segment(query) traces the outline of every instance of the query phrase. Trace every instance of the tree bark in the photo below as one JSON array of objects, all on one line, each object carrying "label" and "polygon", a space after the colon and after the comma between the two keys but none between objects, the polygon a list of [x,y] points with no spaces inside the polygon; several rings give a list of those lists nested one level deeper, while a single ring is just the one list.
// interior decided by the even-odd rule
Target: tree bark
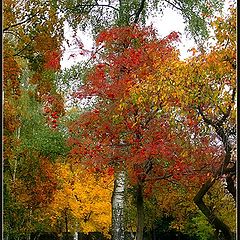
[{"label": "tree bark", "polygon": [[204,196],[213,185],[215,183],[216,179],[217,178],[213,178],[211,179],[210,179],[204,184],[203,185],[197,194],[194,198],[194,201],[195,203],[202,212],[207,218],[210,223],[217,229],[221,230],[225,240],[232,240],[233,238],[233,234],[228,226],[222,221],[207,207],[203,201],[203,198]]},{"label": "tree bark", "polygon": [[114,184],[114,188],[112,198],[112,240],[124,240],[124,231],[125,233],[124,224],[124,201],[125,181],[125,173],[123,170],[116,174]]},{"label": "tree bark", "polygon": [[137,187],[137,220],[137,227],[136,240],[143,240],[144,221],[144,208],[143,191],[143,185],[142,181],[139,181]]},{"label": "tree bark", "polygon": [[[228,166],[231,162],[233,152],[233,148],[228,134],[229,130],[224,127],[224,124],[230,116],[231,110],[235,100],[236,88],[234,88],[232,94],[231,101],[226,111],[221,118],[215,121],[206,117],[202,110],[200,106],[198,108],[199,112],[203,119],[206,124],[212,126],[221,140],[223,144],[225,152],[225,156],[221,165],[212,178],[205,182],[200,189],[197,194],[194,198],[195,203],[202,212],[207,218],[209,222],[217,229],[221,230],[222,235],[225,240],[230,240],[234,239],[234,235],[231,231],[229,227],[216,216],[205,204],[203,200],[204,195],[208,192],[218,178],[224,174],[226,174],[229,169]],[[234,191],[232,188],[232,183],[230,179],[228,185],[228,186],[233,193],[234,198]]]},{"label": "tree bark", "polygon": [[137,24],[139,19],[140,15],[144,8],[145,0],[142,0],[140,6],[135,15],[134,23]]},{"label": "tree bark", "polygon": [[74,234],[74,238],[72,239],[77,240],[78,240],[78,233],[77,230]]},{"label": "tree bark", "polygon": [[65,225],[66,233],[68,233],[68,221],[67,214],[67,210],[65,210]]},{"label": "tree bark", "polygon": [[229,192],[233,197],[236,203],[236,189],[234,185],[234,181],[233,178],[234,176],[229,175],[226,177],[227,189]]}]

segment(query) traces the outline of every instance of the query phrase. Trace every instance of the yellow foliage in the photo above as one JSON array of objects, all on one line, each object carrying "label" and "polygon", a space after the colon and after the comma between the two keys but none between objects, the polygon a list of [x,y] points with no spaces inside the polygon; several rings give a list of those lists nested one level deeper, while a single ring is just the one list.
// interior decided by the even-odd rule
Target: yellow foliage
[{"label": "yellow foliage", "polygon": [[[59,183],[59,189],[55,194],[52,202],[49,206],[49,210],[51,217],[51,221],[56,224],[57,219],[60,217],[64,221],[64,213],[67,212],[69,219],[73,219],[68,227],[70,231],[75,231],[77,230],[86,233],[98,231],[103,233],[104,235],[108,236],[109,230],[111,223],[111,198],[113,186],[113,176],[102,174],[97,176],[89,171],[84,169],[80,166],[73,169],[70,164],[64,164],[56,163],[56,172]],[[77,223],[78,229],[75,228]]]}]

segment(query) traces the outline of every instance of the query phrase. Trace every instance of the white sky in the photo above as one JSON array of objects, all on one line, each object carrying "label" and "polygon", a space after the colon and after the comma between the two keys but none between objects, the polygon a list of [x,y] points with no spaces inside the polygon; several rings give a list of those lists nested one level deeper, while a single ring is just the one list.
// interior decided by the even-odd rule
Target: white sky
[{"label": "white sky", "polygon": [[183,19],[183,17],[177,12],[169,8],[165,8],[167,9],[164,9],[164,13],[163,16],[155,17],[149,17],[149,19],[147,23],[149,25],[152,23],[154,27],[158,30],[160,37],[164,37],[171,33],[173,31],[180,32],[181,34],[181,42],[178,47],[180,51],[181,57],[183,59],[190,56],[192,54],[186,50],[193,48],[195,45],[193,39],[189,39],[186,35],[184,29],[185,29],[185,25]]},{"label": "white sky", "polygon": [[[147,25],[153,24],[153,25],[158,31],[160,37],[164,37],[173,31],[180,32],[181,34],[181,42],[178,47],[180,52],[181,59],[185,59],[191,55],[191,53],[187,51],[195,46],[193,39],[189,39],[186,35],[184,30],[185,26],[182,16],[177,12],[169,8],[166,8],[163,15],[156,17],[150,17],[148,21],[147,20]],[[79,54],[79,49],[76,49],[67,47],[67,44],[64,44],[66,51],[64,52],[61,64],[62,69],[71,67],[73,65],[85,58]],[[84,49],[91,50],[93,43],[93,41],[90,34],[78,31],[77,35],[81,40],[84,45]],[[65,32],[65,37],[71,41],[72,37],[72,32],[68,25],[66,25]],[[235,2],[235,0],[225,0],[225,12],[231,1]],[[68,56],[75,53],[78,56],[74,58]]]}]

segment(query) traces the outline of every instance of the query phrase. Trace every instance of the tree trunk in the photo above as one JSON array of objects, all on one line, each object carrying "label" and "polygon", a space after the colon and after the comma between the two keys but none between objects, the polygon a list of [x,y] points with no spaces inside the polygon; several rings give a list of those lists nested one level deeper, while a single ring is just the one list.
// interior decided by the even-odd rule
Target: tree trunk
[{"label": "tree trunk", "polygon": [[77,230],[74,234],[74,240],[78,240],[78,233]]},{"label": "tree trunk", "polygon": [[68,233],[68,221],[67,214],[67,210],[65,210],[65,225],[66,233]]},{"label": "tree trunk", "polygon": [[137,227],[136,240],[143,240],[143,236],[144,222],[144,209],[143,192],[143,183],[140,181],[139,180],[137,187],[137,200]]},{"label": "tree trunk", "polygon": [[112,240],[124,240],[124,201],[125,181],[125,173],[123,170],[116,174],[114,184],[114,188],[112,198]]},{"label": "tree trunk", "polygon": [[229,175],[226,177],[227,189],[229,192],[233,197],[236,203],[236,187],[235,187],[233,178],[234,176]]},{"label": "tree trunk", "polygon": [[153,227],[152,232],[152,240],[157,240],[156,235],[156,231],[155,227]]},{"label": "tree trunk", "polygon": [[[14,183],[16,179],[17,169],[18,163],[18,159],[15,155],[14,162],[13,177],[13,181]],[[17,136],[18,141],[20,138],[20,136],[21,128],[20,126],[17,130],[17,134],[16,132]]]},{"label": "tree trunk", "polygon": [[221,230],[225,240],[232,240],[233,238],[233,234],[228,226],[221,220],[207,207],[203,201],[203,198],[204,196],[207,192],[213,185],[216,180],[216,178],[211,178],[213,179],[210,179],[204,184],[203,185],[195,197],[194,196],[194,201],[195,203],[202,212],[207,218],[210,223],[217,229]]},{"label": "tree trunk", "polygon": [[[220,230],[222,235],[225,240],[230,240],[234,239],[233,234],[228,226],[217,217],[205,204],[203,200],[204,195],[207,193],[217,179],[224,174],[226,174],[229,170],[233,170],[233,174],[235,175],[235,163],[233,168],[228,168],[229,164],[231,165],[231,160],[235,158],[235,152],[232,143],[230,139],[230,135],[236,138],[235,127],[234,125],[233,129],[227,128],[224,125],[230,117],[232,109],[232,107],[235,103],[236,88],[234,88],[232,92],[231,101],[228,106],[227,111],[216,121],[205,116],[203,110],[199,105],[198,109],[199,113],[202,117],[204,122],[208,125],[212,126],[221,140],[224,147],[225,152],[225,156],[220,167],[216,172],[213,177],[213,178],[204,183],[194,198],[194,201],[198,207],[207,218],[210,223],[215,226],[215,228]],[[226,179],[230,182],[227,182],[230,193],[232,192],[234,199],[236,198],[234,191],[234,182],[231,181],[231,179]]]}]

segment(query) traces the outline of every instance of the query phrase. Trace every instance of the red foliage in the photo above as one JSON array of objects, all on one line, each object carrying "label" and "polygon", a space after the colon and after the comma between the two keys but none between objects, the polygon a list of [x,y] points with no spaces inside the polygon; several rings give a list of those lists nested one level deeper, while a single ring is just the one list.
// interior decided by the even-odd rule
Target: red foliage
[{"label": "red foliage", "polygon": [[[124,163],[128,170],[129,176],[133,183],[140,180],[147,181],[168,175],[169,178],[179,180],[185,176],[193,174],[192,165],[195,164],[195,160],[201,158],[206,159],[199,163],[199,167],[206,161],[212,158],[211,153],[208,158],[205,151],[207,148],[203,150],[202,146],[210,146],[209,143],[205,143],[200,138],[198,146],[191,145],[189,136],[194,133],[197,122],[192,118],[187,119],[190,128],[188,133],[179,131],[171,131],[169,123],[169,117],[167,113],[162,117],[158,117],[152,113],[152,102],[146,102],[143,110],[134,102],[129,101],[129,90],[143,81],[157,71],[155,67],[159,62],[163,64],[174,59],[173,42],[178,40],[178,34],[173,32],[164,39],[158,39],[152,28],[141,28],[137,26],[127,27],[109,29],[99,34],[96,41],[97,46],[104,47],[104,52],[100,52],[98,58],[100,61],[92,70],[88,76],[86,83],[76,94],[80,99],[89,98],[94,96],[98,97],[98,102],[94,105],[94,109],[86,112],[80,116],[79,120],[75,122],[69,127],[69,131],[72,135],[69,142],[73,149],[71,153],[77,156],[88,165],[100,168],[109,164],[120,164]],[[186,144],[189,144],[188,149],[193,154],[185,157]],[[118,109],[124,99],[127,107],[120,110]]]},{"label": "red foliage", "polygon": [[53,95],[45,94],[42,98],[44,103],[43,112],[43,113],[46,117],[48,125],[52,127],[53,128],[55,128],[59,125],[57,124],[60,116],[64,115],[64,107],[63,103],[62,98],[61,96],[57,94]]},{"label": "red foliage", "polygon": [[47,51],[44,55],[44,62],[45,60],[44,68],[47,69],[55,71],[60,70],[60,65],[61,53],[58,51],[52,51],[54,50],[50,51],[51,50]]}]

